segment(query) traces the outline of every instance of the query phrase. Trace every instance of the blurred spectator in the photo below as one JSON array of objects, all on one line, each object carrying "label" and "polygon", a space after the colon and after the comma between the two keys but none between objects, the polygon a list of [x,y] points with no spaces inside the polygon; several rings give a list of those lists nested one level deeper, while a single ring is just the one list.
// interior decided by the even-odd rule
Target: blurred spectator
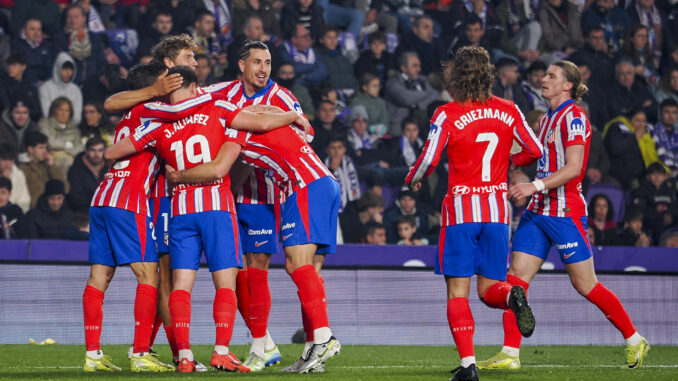
[{"label": "blurred spectator", "polygon": [[62,238],[68,240],[85,241],[89,241],[89,234],[90,230],[89,223],[89,218],[87,214],[78,213],[74,213],[72,220],[64,232]]},{"label": "blurred spectator", "polygon": [[26,178],[22,170],[19,169],[15,164],[17,155],[17,151],[7,144],[0,144],[0,177],[4,177],[10,180],[14,191],[10,196],[9,201],[20,207],[24,213],[29,210],[31,199],[26,183]]},{"label": "blurred spectator", "polygon": [[83,151],[83,146],[79,129],[73,122],[73,109],[68,98],[60,97],[53,101],[50,107],[48,117],[41,120],[38,125],[40,132],[47,136],[49,149],[54,161],[54,165],[61,169],[62,173],[66,173],[73,162],[74,157],[79,153]]},{"label": "blurred spectator", "polygon": [[316,111],[313,102],[313,100],[308,89],[304,86],[296,82],[295,78],[296,76],[294,66],[288,62],[283,62],[278,68],[276,80],[277,84],[290,90],[297,99],[306,117],[310,120],[314,120]]},{"label": "blurred spectator", "polygon": [[21,99],[28,107],[30,112],[30,116],[33,121],[39,120],[42,116],[37,88],[29,81],[25,75],[25,71],[27,66],[25,58],[22,53],[15,53],[10,55],[7,61],[7,74],[3,73],[0,79],[0,100],[2,109],[8,109],[15,99]]},{"label": "blurred spectator", "polygon": [[603,194],[597,194],[592,197],[588,207],[588,226],[593,227],[595,238],[595,244],[601,246],[615,245],[617,242],[617,226],[614,220],[615,212],[612,204],[607,196]]},{"label": "blurred spectator", "polygon": [[666,248],[678,248],[678,230],[674,229],[670,230],[668,230],[663,234],[661,235],[660,240],[660,246]]},{"label": "blurred spectator", "polygon": [[155,13],[149,33],[142,33],[135,55],[137,61],[141,56],[150,54],[152,47],[157,44],[172,33],[173,26],[173,21],[171,12],[168,9],[162,8]]},{"label": "blurred spectator", "polygon": [[10,200],[12,192],[12,183],[8,178],[0,176],[0,239],[5,239],[16,238],[14,226],[17,226],[17,223],[22,220],[24,214],[20,207],[12,203]]},{"label": "blurred spectator", "polygon": [[[383,220],[382,216],[384,201],[380,196],[371,191],[366,191],[356,203],[351,203],[344,209],[344,213],[340,215],[340,222],[344,240],[345,243],[363,243],[366,235],[366,224],[372,222],[381,224]],[[384,244],[385,242],[385,231],[384,233]]]},{"label": "blurred spectator", "polygon": [[162,10],[167,10],[171,14],[172,20],[172,30],[170,34],[174,35],[177,34],[187,33],[187,28],[193,24],[194,16],[196,9],[195,1],[175,0],[156,0],[149,4],[152,9],[148,13],[153,14],[158,13]]},{"label": "blurred spectator", "polygon": [[245,24],[251,21],[250,17],[256,17],[261,23],[265,36],[263,40],[270,40],[274,35],[278,38],[282,38],[280,26],[274,7],[275,0],[235,0],[231,2],[233,17],[233,27],[235,32],[240,31],[246,28]]},{"label": "blurred spectator", "polygon": [[319,60],[313,47],[312,46],[313,42],[310,31],[303,24],[297,24],[289,40],[284,42],[279,48],[279,52],[281,60],[287,62],[291,62],[294,66],[297,79],[296,81],[305,86],[313,86],[321,83],[328,77],[327,69],[323,63]]},{"label": "blurred spectator", "polygon": [[[454,32],[458,36],[465,26],[465,22],[470,16],[474,15],[481,19],[485,38],[491,47],[494,48],[498,45],[499,41],[504,33],[500,21],[494,8],[490,2],[482,0],[470,0],[468,1],[453,1],[450,6],[450,13],[453,21],[452,24],[455,29]],[[492,53],[492,50],[487,51]]]},{"label": "blurred spectator", "polygon": [[635,209],[629,209],[624,219],[624,227],[619,236],[618,245],[621,246],[644,247],[649,247],[651,242],[649,237],[643,230],[643,221],[644,217],[642,211]]},{"label": "blurred spectator", "polygon": [[27,66],[24,75],[30,84],[36,84],[51,78],[52,68],[54,58],[53,55],[53,47],[51,42],[43,38],[42,24],[39,19],[31,17],[27,19],[20,32],[19,36],[12,39],[11,44],[12,53],[23,53],[26,60]]},{"label": "blurred spectator", "polygon": [[82,121],[78,127],[80,131],[83,140],[85,141],[91,138],[96,137],[103,139],[106,145],[109,146],[113,145],[115,137],[115,126],[111,125],[108,120],[107,115],[101,103],[88,101],[84,104]]},{"label": "blurred spectator", "polygon": [[75,60],[65,52],[60,52],[52,68],[52,78],[41,85],[39,90],[42,113],[43,117],[49,117],[50,108],[52,104],[57,98],[64,97],[68,99],[73,107],[74,116],[73,121],[75,124],[79,124],[82,115],[83,95],[81,90],[74,82],[77,72]]},{"label": "blurred spectator", "polygon": [[324,9],[317,4],[314,0],[291,0],[283,7],[280,21],[283,37],[288,38],[297,34],[298,25],[303,25],[310,33],[310,37],[313,41],[319,38],[325,23],[325,19],[323,15]]},{"label": "blurred spectator", "polygon": [[363,165],[377,161],[376,157],[380,157],[378,147],[379,143],[378,141],[380,137],[375,134],[371,134],[367,129],[367,121],[369,117],[364,106],[360,105],[357,105],[352,108],[349,120],[351,128],[348,131],[347,136],[352,148],[360,158]]},{"label": "blurred spectator", "polygon": [[567,0],[546,0],[540,2],[538,13],[538,17],[542,28],[542,41],[545,53],[550,53],[554,55],[556,59],[560,59],[571,54],[584,45],[583,35],[581,28],[581,15],[576,5]]},{"label": "blurred spectator", "polygon": [[672,66],[663,76],[660,82],[659,87],[655,95],[657,102],[660,103],[664,100],[670,98],[678,103],[678,66]]},{"label": "blurred spectator", "polygon": [[328,24],[338,26],[345,29],[347,32],[352,34],[353,37],[357,42],[360,37],[361,31],[365,18],[365,10],[360,10],[356,9],[357,0],[317,0],[317,4],[324,10],[324,18]]},{"label": "blurred spectator", "polygon": [[413,28],[400,40],[398,47],[395,52],[395,56],[398,57],[403,53],[411,51],[417,53],[418,57],[426,57],[421,63],[421,74],[427,77],[430,73],[440,71],[440,61],[446,54],[441,46],[439,39],[434,37],[434,24],[432,19],[429,15],[424,15],[415,19]]},{"label": "blurred spectator", "polygon": [[122,29],[125,28],[134,28],[141,24],[142,16],[146,13],[149,0],[115,0],[115,11],[113,15],[112,20],[118,28]]},{"label": "blurred spectator", "polygon": [[534,62],[538,59],[540,54],[538,46],[542,35],[542,27],[536,19],[536,13],[531,1],[527,0],[499,0],[496,10],[500,25],[504,32],[500,40],[499,47],[503,52],[530,63]]},{"label": "blurred spectator", "polygon": [[222,45],[223,41],[215,31],[215,18],[214,14],[206,10],[200,10],[196,12],[193,28],[189,28],[191,37],[198,47],[196,51],[197,54],[204,54],[208,56],[210,61],[210,65],[215,73],[216,78],[221,76],[228,65],[226,50]]},{"label": "blurred spectator", "polygon": [[83,8],[77,5],[71,5],[63,12],[66,16],[66,24],[63,32],[59,33],[54,37],[55,47],[59,52],[66,52],[75,59],[77,70],[74,71],[74,83],[81,85],[87,80],[99,78],[104,72],[106,63],[106,59],[104,53],[104,46],[98,35],[93,33],[88,30],[86,24],[87,16]]},{"label": "blurred spectator", "polygon": [[65,187],[63,182],[59,180],[49,180],[45,185],[44,193],[40,197],[35,208],[31,209],[26,215],[23,228],[24,232],[23,234],[24,238],[33,239],[60,239],[71,221],[72,213],[65,202]]},{"label": "blurred spectator", "polygon": [[35,18],[41,21],[43,33],[52,38],[61,31],[61,16],[59,6],[52,0],[19,0],[14,2],[12,10],[11,25],[12,36],[19,36],[20,30],[30,18]]},{"label": "blurred spectator", "polygon": [[534,61],[528,68],[526,74],[526,79],[522,81],[521,85],[524,92],[528,99],[532,109],[546,112],[549,108],[549,104],[547,100],[542,97],[542,80],[548,67],[541,61]]},{"label": "blurred spectator", "polygon": [[348,203],[358,200],[361,195],[358,173],[352,159],[346,154],[347,148],[344,136],[335,136],[330,139],[327,149],[327,157],[324,161],[324,163],[334,176],[340,185],[341,193],[341,201],[340,214]]},{"label": "blurred spectator", "polygon": [[[672,43],[667,50],[667,54],[663,55],[660,64],[660,72],[664,77],[669,69],[670,70],[673,67],[678,66],[678,40],[677,42]],[[678,15],[675,16],[678,18]]]},{"label": "blurred spectator", "polygon": [[659,158],[664,165],[671,171],[672,176],[678,175],[678,130],[676,127],[676,122],[678,118],[678,103],[672,99],[665,99],[660,106],[660,122],[652,127],[651,133],[654,140]]},{"label": "blurred spectator", "polygon": [[[102,19],[99,13],[95,7],[91,4],[91,0],[78,0],[74,2],[80,6],[84,9],[87,16],[87,26],[88,30],[94,33],[101,33],[106,31],[106,27],[104,24],[105,20]],[[137,28],[140,23],[133,25],[133,28]]]},{"label": "blurred spectator", "polygon": [[437,91],[431,87],[424,77],[420,76],[421,70],[421,66],[419,58],[417,54],[413,52],[405,52],[398,59],[400,72],[388,80],[385,86],[385,97],[390,118],[390,124],[388,134],[392,136],[400,136],[402,120],[414,113],[419,112],[419,119],[427,119],[425,113],[428,105],[432,102],[439,99],[440,97]]},{"label": "blurred spectator", "polygon": [[582,96],[582,102],[587,105],[589,111],[588,115],[593,128],[601,131],[610,119],[608,112],[607,101],[607,96],[605,88],[600,85],[599,82],[592,80],[591,63],[585,60],[575,60],[574,62],[578,67],[580,71],[581,83],[587,86],[589,91]]},{"label": "blurred spectator", "polygon": [[586,231],[587,229],[587,235],[589,242],[592,247],[598,244],[595,241],[595,232],[593,227],[589,225],[588,225]]},{"label": "blurred spectator", "polygon": [[[412,167],[423,150],[424,142],[419,136],[420,130],[418,125],[414,119],[404,119],[402,127],[402,135],[398,138],[391,139],[390,144],[391,147],[390,162],[391,167],[401,167],[408,168]],[[424,186],[426,186],[427,182],[423,182]]]},{"label": "blurred spectator", "polygon": [[649,38],[650,48],[656,57],[660,57],[665,47],[671,39],[670,34],[668,30],[666,16],[659,10],[655,4],[655,0],[635,0],[627,10],[631,24],[641,24],[647,27],[649,32]]},{"label": "blurred spectator", "polygon": [[88,213],[90,203],[96,189],[108,170],[103,158],[103,154],[105,146],[105,142],[100,137],[93,137],[88,140],[85,146],[85,151],[77,155],[73,163],[68,172],[67,176],[70,186],[70,191],[68,194],[68,202],[71,209],[76,212],[81,213]]},{"label": "blurred spectator", "polygon": [[495,84],[492,89],[492,94],[505,99],[513,101],[520,109],[524,114],[532,110],[533,108],[528,96],[519,82],[520,78],[520,74],[518,70],[518,64],[515,60],[508,58],[501,58],[496,64],[497,75]]},{"label": "blurred spectator", "polygon": [[655,242],[659,242],[659,238],[663,231],[674,223],[678,217],[678,206],[676,198],[676,188],[673,182],[669,180],[668,173],[662,165],[658,162],[652,164],[648,167],[646,179],[642,181],[638,189],[633,192],[633,206],[643,211],[644,217],[643,224],[652,237]]},{"label": "blurred spectator", "polygon": [[583,30],[588,33],[592,28],[599,28],[604,31],[604,40],[606,47],[608,47],[612,53],[620,49],[623,41],[631,25],[630,19],[624,9],[616,5],[614,0],[595,0],[583,14],[581,22]]},{"label": "blurred spectator", "polygon": [[622,48],[618,53],[617,61],[626,60],[633,64],[635,68],[636,75],[640,76],[647,82],[652,85],[656,85],[659,79],[658,74],[658,69],[659,61],[655,56],[650,47],[648,36],[649,30],[646,26],[640,24],[636,24],[631,27],[626,38],[623,43]]},{"label": "blurred spectator", "polygon": [[605,32],[600,26],[591,26],[586,33],[585,46],[571,55],[568,59],[577,63],[586,63],[591,71],[591,79],[590,83],[594,83],[603,89],[607,89],[614,78],[614,64],[611,53],[609,52],[607,43],[605,41]]},{"label": "blurred spectator", "polygon": [[214,16],[215,22],[212,26],[217,33],[220,46],[228,46],[233,41],[232,18],[226,0],[193,0],[193,3],[196,9],[196,14],[202,10],[207,10]]},{"label": "blurred spectator", "polygon": [[398,245],[414,246],[428,245],[429,243],[427,238],[416,238],[417,231],[416,218],[411,215],[404,215],[399,217],[397,221]]},{"label": "blurred spectator", "polygon": [[198,81],[197,85],[201,87],[210,85],[215,83],[216,81],[209,63],[209,59],[207,55],[203,54],[199,54],[195,56],[196,61],[198,64],[196,71]]},{"label": "blurred spectator", "polygon": [[609,173],[611,165],[609,157],[605,147],[601,133],[596,130],[591,130],[590,144],[588,160],[586,166],[586,174],[582,182],[583,184],[583,192],[586,193],[589,186],[593,184],[599,184],[603,183],[608,184],[612,183],[617,185],[616,181],[608,175]]},{"label": "blurred spectator", "polygon": [[[483,26],[483,20],[473,12],[464,19],[464,24],[463,29],[456,33],[456,37],[450,42],[450,51],[455,53],[460,48],[464,46],[473,46],[485,48],[488,52],[492,52],[493,48],[485,36],[485,30]],[[492,54],[490,58],[492,61]]]},{"label": "blurred spectator", "polygon": [[386,38],[383,32],[378,31],[368,35],[368,49],[362,52],[359,57],[354,66],[356,77],[361,78],[366,73],[373,74],[379,78],[381,84],[385,84],[390,71],[395,70],[394,56],[386,51]]},{"label": "blurred spectator", "polygon": [[638,109],[631,112],[626,116],[621,116],[613,119],[606,125],[603,135],[606,148],[609,154],[611,166],[610,173],[621,184],[624,189],[632,189],[638,186],[638,180],[645,172],[645,168],[659,159],[650,131],[651,126],[647,122],[645,111]]},{"label": "blurred spectator", "polygon": [[339,33],[337,27],[328,25],[324,28],[319,40],[320,44],[316,49],[317,56],[327,69],[329,81],[335,89],[350,89],[350,91],[354,91],[357,85],[352,64],[342,53],[338,45],[338,39]]},{"label": "blurred spectator", "polygon": [[616,81],[613,85],[607,88],[608,94],[608,105],[609,115],[614,116],[624,115],[633,109],[640,108],[644,110],[649,121],[652,122],[656,121],[656,115],[657,105],[650,91],[649,87],[642,78],[636,75],[633,65],[627,61],[621,61],[615,66]]},{"label": "blurred spectator", "polygon": [[368,116],[367,120],[368,126],[368,131],[372,134],[379,136],[383,136],[386,132],[388,127],[389,119],[385,101],[379,96],[380,88],[380,83],[379,78],[372,74],[366,73],[360,78],[360,88],[351,101],[350,108],[352,109],[359,105],[363,106],[367,112]]},{"label": "blurred spectator", "polygon": [[386,230],[383,224],[376,222],[368,222],[365,226],[366,235],[365,236],[365,243],[375,245],[386,245],[387,241],[386,236]]},{"label": "blurred spectator", "polygon": [[325,159],[327,155],[326,151],[330,141],[333,136],[346,136],[348,128],[340,119],[336,118],[336,107],[332,101],[321,101],[317,108],[316,117],[313,122],[313,124],[315,135],[311,145],[321,159]]},{"label": "blurred spectator", "polygon": [[26,150],[24,137],[27,132],[32,131],[37,131],[37,126],[30,120],[30,110],[24,100],[20,97],[16,97],[11,100],[8,108],[3,111],[0,120],[0,144],[9,145],[14,153],[20,153]]},{"label": "blurred spectator", "polygon": [[342,122],[348,122],[349,120],[350,109],[347,105],[347,100],[343,92],[339,92],[328,82],[323,82],[321,85],[311,88],[313,92],[313,98],[332,102],[335,106],[337,118],[341,119]]},{"label": "blurred spectator", "polygon": [[416,238],[425,237],[428,232],[429,221],[426,209],[421,207],[418,202],[414,192],[405,188],[399,192],[398,197],[394,205],[388,208],[384,213],[383,222],[387,232],[387,239],[389,243],[398,243],[398,220],[401,216],[408,215],[415,217],[417,231]]},{"label": "blurred spectator", "polygon": [[261,18],[256,15],[250,15],[244,22],[242,28],[236,30],[236,34],[234,42],[229,45],[227,51],[228,63],[228,69],[227,73],[228,79],[235,78],[240,74],[238,63],[240,51],[246,41],[262,41],[267,45],[272,56],[272,71],[276,71],[281,63],[274,45],[269,36],[265,34]]}]

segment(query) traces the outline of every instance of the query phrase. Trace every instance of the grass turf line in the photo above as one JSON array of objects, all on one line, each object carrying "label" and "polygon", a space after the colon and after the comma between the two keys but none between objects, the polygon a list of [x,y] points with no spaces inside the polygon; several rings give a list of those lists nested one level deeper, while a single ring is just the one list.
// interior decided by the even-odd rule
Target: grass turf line
[{"label": "grass turf line", "polygon": [[[84,345],[0,345],[0,380],[35,379],[70,380],[102,378],[131,380],[160,379],[164,380],[227,377],[238,377],[260,380],[279,380],[324,379],[357,381],[388,380],[444,380],[450,377],[449,371],[460,363],[454,347],[428,346],[342,346],[341,355],[328,361],[326,365],[327,373],[310,375],[282,374],[280,370],[298,358],[302,345],[279,345],[283,358],[282,363],[258,373],[246,374],[226,374],[217,371],[189,374],[138,374],[130,372],[126,353],[129,345],[115,345],[103,346],[104,350],[123,371],[114,373],[100,372],[95,374],[82,372],[81,367],[84,356]],[[624,362],[624,347],[590,346],[525,346],[521,351],[522,370],[516,371],[480,371],[481,380],[608,380],[612,381],[629,380],[678,380],[678,346],[653,346],[641,369],[631,370],[616,368]],[[207,345],[193,346],[196,358],[208,366],[213,346]],[[492,356],[500,347],[476,347],[476,358],[482,360]],[[171,358],[168,345],[157,345],[161,361],[170,362]],[[248,346],[233,346],[232,350],[244,362]]]}]

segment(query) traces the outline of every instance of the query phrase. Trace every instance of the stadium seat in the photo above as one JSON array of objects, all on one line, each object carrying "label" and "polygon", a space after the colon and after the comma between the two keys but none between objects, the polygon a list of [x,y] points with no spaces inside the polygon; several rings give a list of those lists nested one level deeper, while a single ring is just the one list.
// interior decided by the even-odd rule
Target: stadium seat
[{"label": "stadium seat", "polygon": [[615,222],[621,222],[623,219],[625,211],[626,197],[623,190],[614,185],[606,184],[594,184],[589,186],[586,198],[588,204],[594,196],[598,194],[605,194],[610,200],[615,212]]}]

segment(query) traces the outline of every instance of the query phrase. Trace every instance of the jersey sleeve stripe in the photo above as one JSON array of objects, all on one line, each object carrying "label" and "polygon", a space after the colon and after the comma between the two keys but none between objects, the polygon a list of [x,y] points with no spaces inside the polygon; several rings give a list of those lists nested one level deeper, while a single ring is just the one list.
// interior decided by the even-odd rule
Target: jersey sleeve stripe
[{"label": "jersey sleeve stripe", "polygon": [[177,113],[188,109],[195,106],[212,100],[212,95],[208,93],[195,98],[191,99],[187,101],[172,105],[155,102],[145,104],[144,107],[156,111],[160,111],[170,113]]},{"label": "jersey sleeve stripe", "polygon": [[219,100],[215,102],[215,106],[220,107],[232,112],[236,110],[237,108],[235,105],[229,102],[223,100]]}]

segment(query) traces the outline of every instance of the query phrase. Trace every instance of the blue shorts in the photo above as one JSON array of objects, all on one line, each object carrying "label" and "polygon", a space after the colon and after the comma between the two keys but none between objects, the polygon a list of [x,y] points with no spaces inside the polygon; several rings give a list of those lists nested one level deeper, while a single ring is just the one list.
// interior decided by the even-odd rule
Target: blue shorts
[{"label": "blue shorts", "polygon": [[292,194],[284,203],[282,209],[282,216],[281,239],[284,247],[311,243],[318,245],[317,254],[336,253],[337,220],[340,203],[340,191],[338,183],[330,176],[321,178],[310,183],[304,188]]},{"label": "blue shorts", "polygon": [[152,239],[152,230],[150,217],[122,209],[111,207],[92,207],[89,209],[90,231],[89,260],[90,264],[99,264],[113,267],[136,262],[158,262],[158,257],[154,241]]},{"label": "blue shorts", "polygon": [[175,216],[171,218],[169,229],[170,233],[169,242],[171,269],[189,269],[198,270],[202,252],[204,251],[210,272],[236,267],[242,267],[242,250],[238,237],[237,223],[235,214],[223,211],[209,211]]},{"label": "blue shorts", "polygon": [[507,273],[509,249],[509,226],[501,223],[463,223],[445,227],[441,232],[434,269],[435,273],[455,277],[470,277],[477,273],[489,279],[504,281]]},{"label": "blue shorts", "polygon": [[555,217],[540,215],[526,210],[521,218],[519,225],[513,239],[513,251],[521,252],[545,259],[551,246],[555,246],[564,264],[571,264],[586,260],[592,256],[590,245],[586,231],[587,225],[587,217]]},{"label": "blue shorts", "polygon": [[242,246],[245,253],[276,253],[278,250],[278,242],[280,215],[280,206],[264,204],[236,204],[237,215]]},{"label": "blue shorts", "polygon": [[150,214],[153,218],[154,238],[158,253],[163,254],[169,253],[169,221],[171,217],[171,197],[160,197],[156,198],[151,198],[150,207]]}]

